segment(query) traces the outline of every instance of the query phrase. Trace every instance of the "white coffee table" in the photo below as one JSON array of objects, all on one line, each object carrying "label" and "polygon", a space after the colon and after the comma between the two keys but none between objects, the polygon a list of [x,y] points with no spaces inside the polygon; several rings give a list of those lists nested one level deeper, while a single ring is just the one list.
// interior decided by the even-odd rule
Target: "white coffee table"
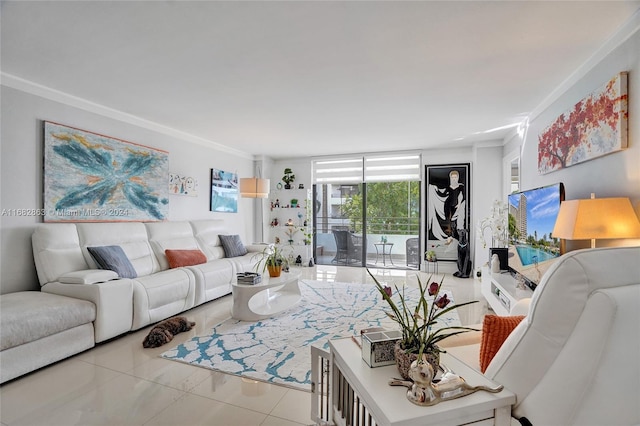
[{"label": "white coffee table", "polygon": [[262,282],[255,285],[251,285],[232,283],[232,292],[233,302],[231,314],[233,318],[246,321],[254,321],[272,316],[289,308],[298,303],[301,298],[301,294],[298,284],[298,280],[300,276],[300,271],[292,271],[287,273],[283,272],[279,278],[270,278],[267,273],[263,274]]}]

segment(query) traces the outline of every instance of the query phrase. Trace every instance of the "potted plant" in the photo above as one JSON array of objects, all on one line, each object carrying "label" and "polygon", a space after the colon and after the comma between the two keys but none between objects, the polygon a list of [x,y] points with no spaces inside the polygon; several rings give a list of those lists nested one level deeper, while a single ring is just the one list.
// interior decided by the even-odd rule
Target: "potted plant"
[{"label": "potted plant", "polygon": [[282,181],[285,182],[285,189],[291,189],[291,183],[295,181],[295,176],[293,173],[291,168],[285,168],[284,173],[284,177],[283,175]]},{"label": "potted plant", "polygon": [[[392,312],[385,313],[399,325],[402,336],[395,347],[396,364],[401,375],[405,380],[409,380],[408,371],[411,363],[417,359],[424,359],[432,365],[434,371],[438,372],[440,347],[436,344],[441,340],[447,337],[471,331],[477,331],[476,329],[462,326],[448,326],[436,329],[437,320],[444,314],[456,308],[478,302],[472,301],[447,307],[451,301],[446,294],[440,295],[443,278],[440,283],[432,282],[428,285],[423,285],[418,273],[418,300],[415,308],[410,308],[405,294],[405,288],[400,289],[396,286],[395,296],[390,286],[380,284],[373,274],[367,268],[367,271],[374,281],[382,297],[389,305]],[[431,304],[426,298],[432,297]]]},{"label": "potted plant", "polygon": [[509,231],[509,221],[508,204],[498,200],[494,200],[492,207],[491,215],[479,221],[477,227],[477,232],[478,236],[483,242],[483,247],[486,248],[487,242],[484,235],[486,230],[490,228],[491,234],[491,244],[489,258],[494,254],[498,254],[500,264],[499,267],[502,271],[508,268],[508,250],[507,246]]},{"label": "potted plant", "polygon": [[429,250],[425,252],[425,260],[428,262],[435,262],[437,259],[435,250]]},{"label": "potted plant", "polygon": [[274,278],[279,277],[282,271],[282,268],[288,264],[287,257],[281,248],[276,245],[268,245],[264,250],[256,255],[261,257],[254,267],[257,272],[261,268],[263,273],[268,269],[269,276]]},{"label": "potted plant", "polygon": [[291,199],[291,206],[292,208],[296,208],[298,204],[299,200],[295,198]]}]

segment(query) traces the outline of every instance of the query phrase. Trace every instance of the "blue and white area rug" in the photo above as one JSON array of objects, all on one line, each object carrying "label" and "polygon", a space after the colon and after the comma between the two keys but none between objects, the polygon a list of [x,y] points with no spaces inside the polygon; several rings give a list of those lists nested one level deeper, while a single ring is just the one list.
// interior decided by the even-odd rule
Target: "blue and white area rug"
[{"label": "blue and white area rug", "polygon": [[[359,335],[361,329],[373,327],[384,327],[388,329],[397,329],[397,325],[384,314],[391,311],[373,284],[353,284],[318,281],[300,280],[302,299],[296,306],[274,317],[254,322],[241,321],[230,318],[215,326],[209,335],[196,337],[162,354],[165,358],[231,374],[308,391],[311,387],[311,365],[310,344],[327,349],[329,339]],[[442,326],[456,326],[461,324],[455,309],[441,317]],[[406,289],[406,295],[412,308],[416,305],[418,289]],[[453,299],[451,293],[447,291],[449,299]]]}]

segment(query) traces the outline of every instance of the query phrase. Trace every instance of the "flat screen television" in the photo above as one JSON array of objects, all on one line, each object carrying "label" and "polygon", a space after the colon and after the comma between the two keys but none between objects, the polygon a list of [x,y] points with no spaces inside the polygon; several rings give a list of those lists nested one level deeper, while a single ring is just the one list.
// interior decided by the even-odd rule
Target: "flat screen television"
[{"label": "flat screen television", "polygon": [[560,207],[565,195],[563,182],[551,185],[514,193],[508,196],[509,216],[509,232],[508,265],[510,272],[518,279],[522,279],[531,289],[535,288],[546,271],[557,259],[562,253],[563,247],[560,239],[553,237],[552,233]]}]

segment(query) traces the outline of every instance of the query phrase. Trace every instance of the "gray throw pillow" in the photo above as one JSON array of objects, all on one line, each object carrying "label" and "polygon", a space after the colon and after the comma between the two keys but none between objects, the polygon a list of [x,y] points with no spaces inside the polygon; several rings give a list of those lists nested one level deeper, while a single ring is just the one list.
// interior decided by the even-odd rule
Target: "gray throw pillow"
[{"label": "gray throw pillow", "polygon": [[220,240],[224,251],[227,258],[242,256],[248,253],[247,249],[245,247],[240,239],[239,235],[219,235]]},{"label": "gray throw pillow", "polygon": [[100,268],[115,271],[120,278],[137,278],[137,273],[121,247],[113,245],[111,246],[87,247],[87,249],[94,259]]}]

